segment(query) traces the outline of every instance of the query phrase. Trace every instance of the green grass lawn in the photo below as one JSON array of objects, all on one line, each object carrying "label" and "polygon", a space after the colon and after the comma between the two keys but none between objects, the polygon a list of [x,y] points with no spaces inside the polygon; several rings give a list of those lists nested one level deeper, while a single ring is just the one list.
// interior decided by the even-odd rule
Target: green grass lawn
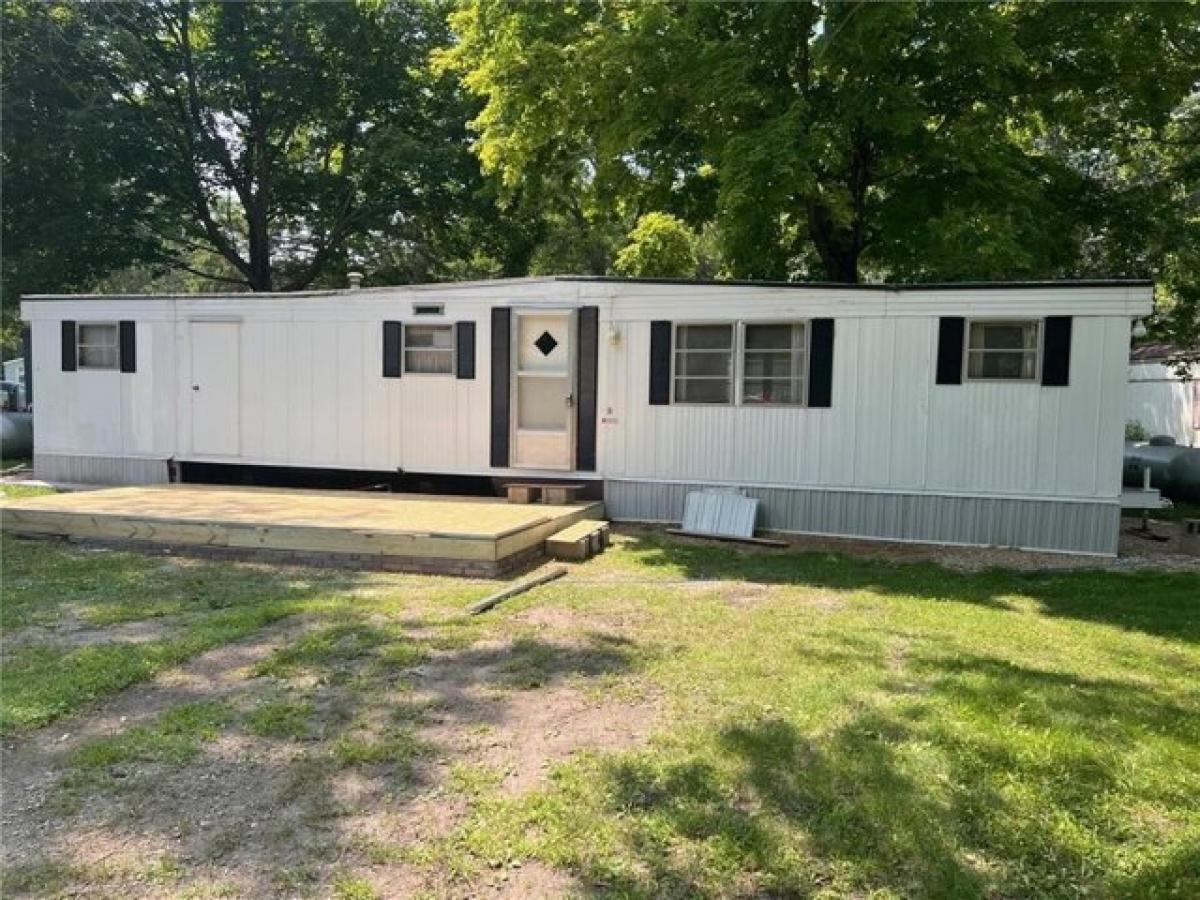
[{"label": "green grass lawn", "polygon": [[[15,735],[72,713],[84,714],[121,689],[288,615],[310,616],[316,627],[260,662],[246,678],[270,679],[271,693],[245,708],[194,697],[155,720],[82,746],[70,760],[66,778],[75,791],[127,790],[104,774],[113,764],[179,768],[194,765],[221,734],[297,749],[297,791],[279,794],[280,818],[342,772],[385,773],[390,798],[414,789],[414,765],[443,753],[426,731],[446,724],[423,707],[402,702],[415,666],[448,653],[465,672],[482,664],[505,692],[538,696],[566,680],[595,698],[654,697],[660,711],[651,737],[632,750],[581,752],[556,761],[538,785],[518,793],[501,789],[504,772],[459,759],[437,790],[465,799],[463,811],[443,833],[409,835],[397,845],[354,831],[356,819],[334,811],[326,868],[273,851],[281,893],[382,897],[390,865],[426,873],[437,893],[476,891],[484,877],[537,865],[568,874],[578,895],[631,897],[1200,897],[1200,576],[1157,572],[956,573],[931,565],[894,565],[839,556],[708,546],[636,530],[618,536],[613,549],[555,582],[472,619],[460,611],[492,586],[455,580],[197,564],[5,539],[3,632],[113,626],[159,618],[174,624],[161,640],[70,648],[26,643],[5,659],[4,722]],[[61,859],[16,883],[52,894],[86,878]],[[168,865],[181,893],[201,871],[184,859]],[[348,704],[330,728],[330,696]]]},{"label": "green grass lawn", "polygon": [[[651,612],[656,649],[646,664],[681,709],[680,724],[644,753],[584,760],[559,769],[551,791],[483,806],[461,836],[461,847],[486,859],[531,854],[568,867],[619,894],[643,896],[795,895],[880,896],[1197,896],[1200,888],[1200,579],[1156,574],[956,575],[931,566],[889,567],[828,556],[754,555],[726,549],[678,548],[652,538],[623,555],[629,567],[680,577],[734,578],[775,587],[750,610],[712,597],[652,590],[634,602]],[[563,586],[552,600],[582,609],[613,601]]]},{"label": "green grass lawn", "polygon": [[11,457],[9,458],[0,458],[0,473],[7,473],[11,471],[23,470],[32,468],[32,458],[28,457]]},{"label": "green grass lawn", "polygon": [[53,488],[40,485],[31,485],[19,483],[9,483],[5,484],[0,484],[0,498],[16,498],[36,496],[55,493]]}]

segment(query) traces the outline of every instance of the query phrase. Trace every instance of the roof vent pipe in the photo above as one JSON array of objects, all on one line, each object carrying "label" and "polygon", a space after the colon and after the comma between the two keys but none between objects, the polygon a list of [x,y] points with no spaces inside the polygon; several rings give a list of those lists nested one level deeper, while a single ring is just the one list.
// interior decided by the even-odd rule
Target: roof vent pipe
[{"label": "roof vent pipe", "polygon": [[357,290],[361,288],[362,281],[364,276],[361,272],[355,271],[351,271],[347,275],[350,290]]}]

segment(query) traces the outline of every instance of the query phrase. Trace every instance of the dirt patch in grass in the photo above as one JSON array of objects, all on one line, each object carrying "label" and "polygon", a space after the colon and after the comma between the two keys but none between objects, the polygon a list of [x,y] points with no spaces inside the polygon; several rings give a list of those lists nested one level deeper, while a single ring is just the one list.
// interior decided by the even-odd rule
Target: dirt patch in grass
[{"label": "dirt patch in grass", "polygon": [[768,598],[772,592],[772,587],[768,585],[740,582],[726,582],[719,593],[724,601],[737,608],[750,608],[758,605]]},{"label": "dirt patch in grass", "polygon": [[562,871],[531,860],[514,867],[502,869],[483,879],[483,887],[492,891],[496,897],[503,898],[558,898],[572,895],[573,891],[578,888],[577,880]]},{"label": "dirt patch in grass", "polygon": [[[73,754],[90,741],[111,737],[148,722],[173,707],[198,700],[218,700],[244,688],[247,669],[299,634],[304,626],[301,622],[287,621],[257,633],[253,638],[224,646],[201,655],[187,665],[167,671],[151,682],[129,689],[96,710],[61,721],[26,736],[5,741],[4,777],[7,797],[1,819],[5,835],[5,849],[9,866],[27,862],[59,843],[57,836],[66,824],[55,812],[53,793]],[[94,854],[72,851],[70,856],[88,861]]]},{"label": "dirt patch in grass", "polygon": [[53,627],[34,625],[18,629],[4,636],[4,647],[0,651],[0,659],[17,649],[34,644],[60,648],[78,648],[111,642],[144,643],[166,639],[176,634],[187,616],[169,616],[118,623],[103,627],[95,627],[87,624],[74,616],[68,616],[59,624]]},{"label": "dirt patch in grass", "polygon": [[[537,786],[551,766],[582,749],[605,751],[624,749],[644,741],[661,712],[657,700],[650,696],[607,696],[584,681],[617,671],[622,659],[620,640],[603,631],[591,630],[584,636],[563,638],[553,643],[532,645],[523,639],[479,642],[468,650],[476,664],[463,667],[461,653],[438,654],[416,671],[416,700],[430,705],[429,724],[422,734],[447,752],[447,763],[468,763],[496,773],[505,793],[521,793]],[[573,628],[588,620],[565,611],[542,608],[521,618],[526,623],[557,621],[560,627]]]},{"label": "dirt patch in grass", "polygon": [[[570,890],[570,877],[537,863],[492,868],[473,862],[462,870],[424,866],[416,849],[450,838],[482,793],[515,795],[539,786],[552,766],[581,750],[619,750],[642,743],[658,720],[659,702],[626,689],[609,697],[598,685],[620,677],[630,667],[631,647],[588,617],[543,609],[517,622],[517,633],[442,650],[435,634],[425,634],[426,651],[398,655],[375,620],[349,625],[296,618],[209,653],[119,695],[98,708],[6,743],[4,824],[7,872],[30,893],[55,895],[89,886],[133,897],[177,896],[188,891],[244,896],[348,894],[365,885],[381,896],[435,895],[560,896]],[[211,729],[176,734],[181,709],[217,703],[227,711]],[[403,628],[388,633],[404,647],[416,639]]]}]

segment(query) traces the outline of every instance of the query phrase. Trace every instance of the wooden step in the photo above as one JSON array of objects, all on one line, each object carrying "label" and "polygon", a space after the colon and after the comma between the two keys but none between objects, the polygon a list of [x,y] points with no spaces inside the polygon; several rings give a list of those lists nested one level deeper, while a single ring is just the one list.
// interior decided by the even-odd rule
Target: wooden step
[{"label": "wooden step", "polygon": [[554,558],[563,560],[582,561],[602,551],[609,544],[610,527],[607,521],[583,519],[552,535],[546,542],[546,552]]},{"label": "wooden step", "polygon": [[585,489],[586,485],[581,484],[519,482],[521,483],[508,483],[504,485],[509,503],[527,504],[537,502],[540,497],[541,502],[551,505],[566,505],[575,502],[579,493]]}]

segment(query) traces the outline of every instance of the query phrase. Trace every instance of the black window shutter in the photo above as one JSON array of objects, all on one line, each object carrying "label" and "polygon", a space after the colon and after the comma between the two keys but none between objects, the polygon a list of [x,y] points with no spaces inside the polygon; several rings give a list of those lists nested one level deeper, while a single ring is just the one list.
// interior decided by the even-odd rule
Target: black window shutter
[{"label": "black window shutter", "polygon": [[649,385],[649,404],[654,405],[668,405],[670,400],[671,355],[672,349],[672,323],[668,321],[651,321]]},{"label": "black window shutter", "polygon": [[476,327],[474,321],[462,321],[455,324],[456,359],[456,378],[462,380],[475,379],[476,363]]},{"label": "black window shutter", "polygon": [[77,371],[77,355],[76,322],[71,320],[62,320],[61,325],[61,371]]},{"label": "black window shutter", "polygon": [[491,402],[490,457],[492,467],[504,468],[509,466],[511,314],[510,308],[496,307],[491,310]]},{"label": "black window shutter", "polygon": [[396,378],[401,377],[401,346],[402,342],[401,323],[396,321],[383,321],[383,346],[382,373],[384,378]]},{"label": "black window shutter", "polygon": [[122,320],[119,324],[119,368],[122,373],[136,373],[136,325],[134,321]]},{"label": "black window shutter", "polygon": [[825,408],[831,407],[834,340],[834,319],[813,319],[810,324],[811,332],[808,395],[808,407]]},{"label": "black window shutter", "polygon": [[579,471],[594,471],[596,467],[598,351],[598,307],[589,306],[578,309],[577,340],[578,378],[576,412],[576,453],[575,468]]},{"label": "black window shutter", "polygon": [[32,334],[30,326],[26,325],[22,329],[22,352],[24,359],[24,365],[26,400],[26,405],[33,405],[33,370],[32,347]]},{"label": "black window shutter", "polygon": [[1045,318],[1044,327],[1044,341],[1043,345],[1044,355],[1042,366],[1042,386],[1069,386],[1070,363],[1072,336],[1072,316],[1053,316]]},{"label": "black window shutter", "polygon": [[936,365],[936,384],[962,384],[965,323],[964,317],[942,317],[939,321],[938,343]]}]

